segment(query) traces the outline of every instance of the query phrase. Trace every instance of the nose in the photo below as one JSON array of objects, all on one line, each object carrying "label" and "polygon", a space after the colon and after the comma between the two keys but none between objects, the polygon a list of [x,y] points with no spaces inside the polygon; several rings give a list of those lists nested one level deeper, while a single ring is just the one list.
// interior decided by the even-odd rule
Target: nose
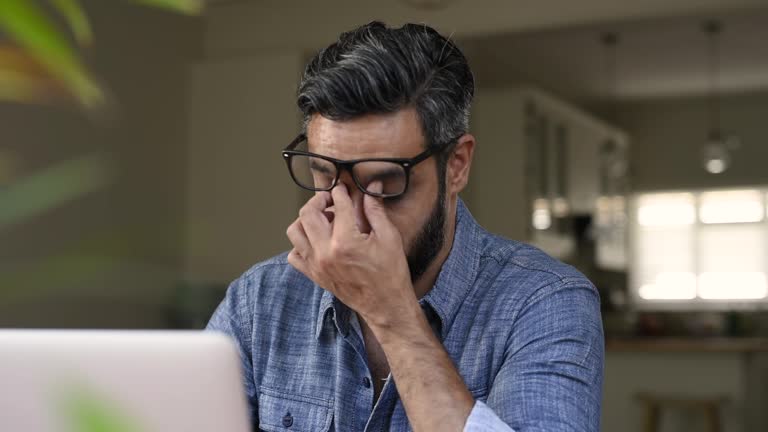
[{"label": "nose", "polygon": [[365,215],[364,208],[364,194],[358,187],[348,172],[344,172],[340,175],[339,182],[344,184],[348,192],[352,202],[355,214],[356,225],[359,232],[366,234],[370,233],[371,227]]}]

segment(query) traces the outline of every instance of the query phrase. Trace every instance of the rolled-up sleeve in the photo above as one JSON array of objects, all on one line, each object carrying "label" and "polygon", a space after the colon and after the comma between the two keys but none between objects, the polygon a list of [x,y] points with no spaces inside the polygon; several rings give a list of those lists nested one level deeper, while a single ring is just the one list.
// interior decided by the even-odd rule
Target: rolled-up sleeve
[{"label": "rolled-up sleeve", "polygon": [[515,319],[505,353],[504,361],[492,384],[486,403],[477,400],[464,427],[464,432],[489,431],[521,432],[556,431],[599,432],[604,356],[604,340],[597,289],[582,282],[577,284],[557,283],[541,289],[531,296]]},{"label": "rolled-up sleeve", "polygon": [[480,401],[475,401],[475,404],[468,418],[464,428],[464,432],[477,432],[498,431],[513,432],[512,428],[501,420],[490,407]]}]

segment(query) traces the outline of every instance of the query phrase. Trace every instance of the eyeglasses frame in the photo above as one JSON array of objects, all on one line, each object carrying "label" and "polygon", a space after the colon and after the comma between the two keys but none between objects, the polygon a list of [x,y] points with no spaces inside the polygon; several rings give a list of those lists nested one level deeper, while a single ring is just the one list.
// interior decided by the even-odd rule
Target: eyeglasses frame
[{"label": "eyeglasses frame", "polygon": [[[410,182],[410,172],[413,167],[432,156],[438,154],[446,149],[448,146],[433,146],[412,158],[368,158],[349,160],[342,160],[310,152],[295,149],[300,143],[307,140],[306,134],[301,133],[281,152],[285,161],[290,175],[294,182],[299,186],[307,190],[314,191],[330,191],[336,186],[343,170],[348,171],[358,189],[365,194],[380,198],[393,198],[401,196],[407,192]],[[402,192],[395,194],[383,194],[368,192],[359,182],[353,170],[354,165],[362,162],[390,162],[402,166],[405,172],[405,186]],[[336,175],[330,187],[326,188],[311,188],[300,184],[293,172],[291,165],[292,158],[297,155],[314,157],[322,159],[332,163],[336,169]],[[455,141],[462,136],[460,135],[448,142],[450,143]]]}]

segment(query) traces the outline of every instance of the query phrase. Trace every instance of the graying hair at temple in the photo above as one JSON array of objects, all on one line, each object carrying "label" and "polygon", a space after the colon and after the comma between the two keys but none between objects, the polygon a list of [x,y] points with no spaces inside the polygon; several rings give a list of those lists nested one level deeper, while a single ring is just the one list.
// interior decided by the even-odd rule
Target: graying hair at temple
[{"label": "graying hair at temple", "polygon": [[[391,28],[380,22],[375,21],[339,35],[339,40],[318,52],[306,67],[298,89],[297,104],[303,114],[305,128],[311,116],[316,113],[333,120],[346,120],[367,114],[391,113],[412,106],[418,113],[428,146],[452,145],[450,141],[468,130],[470,107],[474,92],[474,78],[465,57],[452,41],[425,24],[407,24],[399,28]],[[443,152],[440,159],[443,167],[447,152]]]}]

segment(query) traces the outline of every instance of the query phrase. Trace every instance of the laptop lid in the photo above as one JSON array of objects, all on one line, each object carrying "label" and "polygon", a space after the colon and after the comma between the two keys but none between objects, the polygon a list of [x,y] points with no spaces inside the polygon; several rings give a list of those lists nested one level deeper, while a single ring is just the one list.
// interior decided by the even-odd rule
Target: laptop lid
[{"label": "laptop lid", "polygon": [[239,355],[232,341],[222,334],[191,331],[81,331],[59,330],[0,330],[0,431],[57,432],[87,432],[106,431],[115,432],[218,431],[245,432],[250,430]]}]

